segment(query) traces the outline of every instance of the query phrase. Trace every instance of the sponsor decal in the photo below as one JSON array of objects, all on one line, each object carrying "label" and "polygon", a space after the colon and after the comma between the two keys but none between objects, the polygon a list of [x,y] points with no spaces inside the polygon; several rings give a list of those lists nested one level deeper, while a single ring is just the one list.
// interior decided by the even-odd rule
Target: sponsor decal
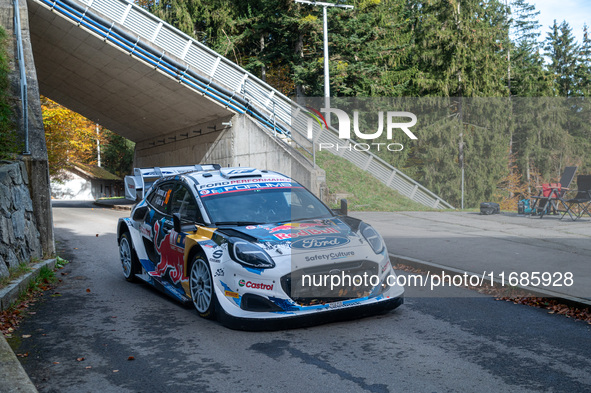
[{"label": "sponsor decal", "polygon": [[388,260],[385,265],[382,267],[381,272],[383,273],[387,270],[390,265],[390,263]]},{"label": "sponsor decal", "polygon": [[324,236],[322,237],[316,237],[308,239],[300,239],[295,241],[291,243],[291,248],[306,249],[327,248],[334,247],[338,247],[349,243],[349,239],[345,237],[339,236]]},{"label": "sponsor decal", "polygon": [[351,251],[347,252],[336,252],[328,254],[322,254],[306,257],[305,258],[305,262],[324,260],[331,260],[347,258],[355,255],[355,251]]},{"label": "sponsor decal", "polygon": [[[169,231],[159,243],[155,238],[156,251],[160,254],[160,261],[154,271],[148,272],[149,275],[155,277],[164,277],[168,275],[172,283],[176,284],[180,281],[187,278],[183,276],[184,254],[184,249],[185,235],[181,236],[173,231]],[[159,235],[160,223],[159,221],[155,223],[154,230],[157,237]]]},{"label": "sponsor decal", "polygon": [[332,309],[348,307],[360,304],[361,302],[356,301],[354,302],[343,303],[342,301],[338,301],[338,302],[329,303],[328,305],[330,309]]},{"label": "sponsor decal", "polygon": [[237,184],[253,183],[264,182],[291,182],[291,180],[287,178],[253,178],[251,179],[238,179],[236,180],[219,182],[200,185],[198,188],[199,190],[207,188],[212,188]]},{"label": "sponsor decal", "polygon": [[217,259],[221,258],[223,254],[223,250],[217,250],[212,253],[212,256]]},{"label": "sponsor decal", "polygon": [[259,189],[263,189],[302,188],[300,187],[294,187],[293,183],[289,182],[266,182],[262,183],[253,183],[238,185],[230,185],[228,186],[209,189],[204,189],[199,191],[199,194],[203,197],[228,193],[235,192],[245,191]]},{"label": "sponsor decal", "polygon": [[245,281],[244,279],[240,279],[238,283],[240,287],[243,287],[255,289],[269,290],[273,290],[274,284],[257,283],[250,281]]},{"label": "sponsor decal", "polygon": [[227,290],[225,290],[225,296],[237,299],[239,298],[239,294],[236,292],[231,291]]},{"label": "sponsor decal", "polygon": [[272,235],[280,240],[293,239],[299,237],[319,235],[330,234],[338,234],[342,233],[336,228],[330,227],[328,228],[323,228],[317,229],[319,228],[302,229],[297,232],[279,233]]},{"label": "sponsor decal", "polygon": [[288,223],[284,224],[271,228],[266,228],[270,233],[274,233],[280,231],[289,230],[293,230],[309,228],[317,227],[319,226],[326,227],[327,225],[322,222],[316,222],[312,223]]},{"label": "sponsor decal", "polygon": [[224,270],[220,268],[219,269],[218,268],[214,274],[214,277],[223,277],[224,275]]},{"label": "sponsor decal", "polygon": [[151,238],[151,227],[148,225],[144,223],[140,226],[140,233],[145,236],[149,238]]}]

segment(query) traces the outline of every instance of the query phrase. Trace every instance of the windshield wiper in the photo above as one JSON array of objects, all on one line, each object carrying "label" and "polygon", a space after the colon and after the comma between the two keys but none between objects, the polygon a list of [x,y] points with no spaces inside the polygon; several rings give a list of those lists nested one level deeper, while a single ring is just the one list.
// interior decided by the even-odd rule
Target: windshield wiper
[{"label": "windshield wiper", "polygon": [[256,225],[263,224],[259,222],[247,221],[219,221],[214,224],[216,225],[232,225],[239,226]]}]

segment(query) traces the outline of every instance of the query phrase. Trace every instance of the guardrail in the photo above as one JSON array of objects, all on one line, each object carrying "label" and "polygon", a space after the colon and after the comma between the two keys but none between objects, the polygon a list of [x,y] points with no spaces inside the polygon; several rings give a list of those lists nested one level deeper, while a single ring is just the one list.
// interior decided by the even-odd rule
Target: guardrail
[{"label": "guardrail", "polygon": [[[315,165],[315,144],[320,143],[356,142],[339,140],[337,131],[330,127],[315,135],[312,141],[307,139],[307,122],[300,116],[294,118],[293,113],[306,110],[266,83],[214,51],[140,7],[126,0],[33,0],[56,11],[105,40],[112,42],[126,52],[160,70],[178,81],[239,113],[247,113],[275,135],[282,136],[278,140],[293,147],[311,163]],[[388,186],[415,201],[432,208],[454,208],[442,199],[369,151],[345,150],[341,156],[370,173]]]}]

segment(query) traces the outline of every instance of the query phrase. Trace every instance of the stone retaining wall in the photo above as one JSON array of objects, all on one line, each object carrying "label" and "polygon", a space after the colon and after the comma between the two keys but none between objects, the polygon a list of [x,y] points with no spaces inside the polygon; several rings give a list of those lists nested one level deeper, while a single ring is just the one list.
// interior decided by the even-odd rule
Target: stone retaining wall
[{"label": "stone retaining wall", "polygon": [[35,217],[33,213],[33,206],[28,186],[28,177],[24,161],[0,161],[0,277],[8,276],[9,268],[17,266],[21,262],[28,262],[33,258],[41,258],[43,253],[40,241],[40,235],[36,225]]}]

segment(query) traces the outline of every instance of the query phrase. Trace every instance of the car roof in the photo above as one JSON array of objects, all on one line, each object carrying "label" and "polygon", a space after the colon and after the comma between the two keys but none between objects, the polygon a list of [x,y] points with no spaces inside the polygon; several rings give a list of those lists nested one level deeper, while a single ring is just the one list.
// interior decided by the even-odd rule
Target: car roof
[{"label": "car roof", "polygon": [[292,179],[280,173],[272,171],[264,170],[248,167],[228,167],[210,171],[195,171],[183,174],[186,179],[195,182],[201,190],[203,188],[215,187],[224,185],[250,183],[251,182],[294,182]]}]

